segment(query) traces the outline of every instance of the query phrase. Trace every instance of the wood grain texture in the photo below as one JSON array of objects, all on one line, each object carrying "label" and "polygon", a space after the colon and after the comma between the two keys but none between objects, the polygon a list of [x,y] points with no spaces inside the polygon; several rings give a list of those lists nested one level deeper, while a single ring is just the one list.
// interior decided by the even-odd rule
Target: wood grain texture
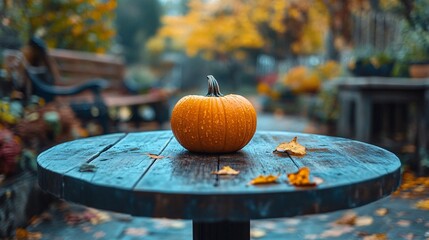
[{"label": "wood grain texture", "polygon": [[[125,135],[107,135],[96,138],[96,145],[104,145],[92,149],[98,152],[82,158],[81,149],[88,149],[91,142],[84,139],[62,144],[43,153],[38,157],[39,173],[42,188],[64,199],[98,208],[123,212],[139,216],[191,219],[202,222],[229,221],[246,221],[253,219],[288,217],[304,214],[320,213],[360,206],[389,195],[398,187],[400,179],[400,161],[394,154],[375,146],[348,139],[308,134],[284,132],[257,132],[249,144],[239,152],[228,154],[196,154],[188,152],[179,144],[170,131],[132,133]],[[314,188],[296,188],[286,183],[286,174],[297,171],[302,166],[309,167],[313,176],[322,178],[325,182]],[[294,136],[298,136],[298,142],[307,147],[307,156],[297,157],[272,152],[279,143],[291,141]],[[260,186],[248,185],[249,181],[261,174],[279,174],[279,183]],[[241,172],[236,176],[220,176],[211,173],[227,165]],[[95,172],[79,172],[78,167],[80,162],[88,162],[96,166]],[[65,168],[56,163],[64,159],[77,162]],[[146,153],[160,154],[165,157],[160,159],[151,159]],[[50,183],[47,179],[58,182]]]}]

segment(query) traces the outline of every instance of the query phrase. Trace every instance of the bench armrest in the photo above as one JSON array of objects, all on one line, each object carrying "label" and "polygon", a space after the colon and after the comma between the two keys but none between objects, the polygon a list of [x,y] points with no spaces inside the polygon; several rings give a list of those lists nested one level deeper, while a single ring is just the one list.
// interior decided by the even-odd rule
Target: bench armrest
[{"label": "bench armrest", "polygon": [[46,84],[37,74],[26,68],[25,73],[32,83],[37,94],[44,98],[47,101],[53,100],[54,96],[62,96],[75,95],[87,90],[91,91],[96,95],[100,94],[101,90],[105,88],[109,85],[107,80],[101,79],[94,79],[78,85],[70,86],[57,86]]}]

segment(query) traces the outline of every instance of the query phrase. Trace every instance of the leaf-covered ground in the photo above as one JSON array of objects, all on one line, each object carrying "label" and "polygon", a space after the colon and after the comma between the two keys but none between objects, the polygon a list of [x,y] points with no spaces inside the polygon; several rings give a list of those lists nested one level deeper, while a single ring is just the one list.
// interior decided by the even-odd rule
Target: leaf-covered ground
[{"label": "leaf-covered ground", "polygon": [[[348,239],[379,240],[383,239],[400,240],[429,240],[429,177],[416,177],[411,172],[405,171],[400,189],[394,194],[371,204],[350,210],[338,211],[333,213],[276,219],[259,220],[251,222],[251,239],[266,239],[275,240],[292,239],[296,240],[329,239]],[[63,202],[59,202],[52,205],[48,211],[34,218],[30,226],[25,229],[18,229],[17,236],[22,239],[73,240],[100,239],[125,240],[140,239],[151,240],[155,239],[172,240],[179,240],[192,239],[192,221],[142,218],[137,218],[126,215],[101,211]],[[319,128],[309,125],[307,120],[299,118],[295,119],[291,118],[274,119],[271,117],[263,116],[261,123],[258,127],[262,130],[283,130],[301,132],[318,132]],[[271,129],[265,129],[268,125]]]},{"label": "leaf-covered ground", "polygon": [[[429,239],[429,177],[416,178],[412,173],[405,172],[401,189],[391,196],[368,205],[350,210],[339,211],[327,214],[312,215],[288,218],[251,221],[251,233],[252,239],[347,239],[377,240],[382,239],[401,239],[408,240]],[[51,209],[45,213],[33,219],[32,223],[26,230],[21,230],[20,234],[28,239],[71,240],[77,239],[81,240],[90,239],[118,239],[122,240],[141,239],[165,239],[169,240],[192,239],[192,226],[191,221],[143,218],[137,218],[127,215],[97,210],[63,202],[59,202],[52,205]]]}]

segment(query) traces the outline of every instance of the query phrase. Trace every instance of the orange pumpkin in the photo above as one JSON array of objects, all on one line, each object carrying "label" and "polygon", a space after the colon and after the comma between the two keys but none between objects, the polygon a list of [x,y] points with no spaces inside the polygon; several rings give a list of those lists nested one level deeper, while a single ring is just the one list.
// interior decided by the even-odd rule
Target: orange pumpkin
[{"label": "orange pumpkin", "polygon": [[172,112],[171,121],[171,126],[174,136],[182,146],[192,152],[215,153],[221,153],[234,152],[243,148],[252,138],[256,129],[256,111],[250,102],[245,98],[239,95],[232,94],[224,96],[220,93],[219,86],[215,78],[211,74],[208,77],[208,92],[206,96],[189,95],[184,97],[177,102]]}]

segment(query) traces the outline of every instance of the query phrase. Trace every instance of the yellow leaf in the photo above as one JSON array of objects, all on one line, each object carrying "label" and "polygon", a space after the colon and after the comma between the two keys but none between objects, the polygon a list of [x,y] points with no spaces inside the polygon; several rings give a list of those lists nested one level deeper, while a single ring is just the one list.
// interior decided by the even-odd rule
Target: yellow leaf
[{"label": "yellow leaf", "polygon": [[317,183],[315,180],[314,182],[310,181],[310,169],[307,167],[302,167],[295,173],[293,173],[287,174],[287,177],[290,184],[299,187],[312,187],[317,186],[317,184],[322,182],[324,181],[320,178],[317,178]]},{"label": "yellow leaf", "polygon": [[261,184],[276,183],[278,178],[278,176],[272,175],[259,175],[259,176],[255,178],[250,181],[250,184],[255,185]]},{"label": "yellow leaf", "polygon": [[377,216],[384,216],[388,213],[388,209],[386,208],[380,208],[376,210],[375,213]]},{"label": "yellow leaf", "polygon": [[378,234],[374,234],[363,237],[363,240],[386,240],[388,239],[386,234],[384,233],[376,233]]},{"label": "yellow leaf", "polygon": [[424,199],[426,200],[422,200],[416,203],[415,206],[420,209],[427,210],[429,210],[429,199]]},{"label": "yellow leaf", "polygon": [[369,216],[360,216],[355,219],[355,224],[353,225],[358,226],[367,226],[372,224],[373,222],[373,218]]},{"label": "yellow leaf", "polygon": [[229,166],[224,166],[223,168],[218,171],[213,171],[212,174],[221,175],[235,175],[239,174],[239,171],[238,171],[234,169]]},{"label": "yellow leaf", "polygon": [[42,233],[38,232],[30,232],[23,228],[18,228],[17,227],[15,235],[16,234],[15,238],[18,240],[37,240],[42,238]]},{"label": "yellow leaf", "polygon": [[276,151],[279,152],[287,152],[292,155],[299,156],[304,156],[306,153],[306,148],[298,143],[297,141],[297,137],[294,137],[292,141],[288,142],[289,143],[284,142],[280,144],[276,147]]},{"label": "yellow leaf", "polygon": [[166,156],[162,156],[157,154],[148,153],[145,155],[147,155],[152,159],[161,159],[165,157]]}]

